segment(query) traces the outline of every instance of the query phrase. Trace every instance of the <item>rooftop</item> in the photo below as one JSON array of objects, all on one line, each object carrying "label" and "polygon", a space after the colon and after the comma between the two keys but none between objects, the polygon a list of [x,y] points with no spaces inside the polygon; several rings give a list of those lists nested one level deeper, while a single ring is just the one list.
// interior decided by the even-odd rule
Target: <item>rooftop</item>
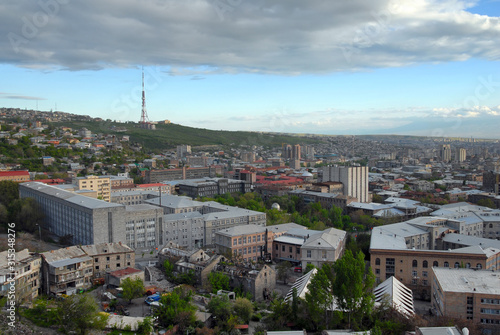
[{"label": "rooftop", "polygon": [[85,245],[81,246],[81,249],[91,256],[95,255],[104,254],[120,253],[127,252],[133,252],[133,249],[127,245],[121,242],[115,243],[104,243],[92,245]]},{"label": "rooftop", "polygon": [[77,205],[83,207],[91,209],[107,208],[118,207],[124,207],[124,205],[112,203],[76,194],[62,189],[55,186],[49,185],[43,183],[35,182],[25,182],[20,185],[20,189],[24,187],[32,190],[41,192],[45,194],[50,195]]},{"label": "rooftop", "polygon": [[238,236],[242,235],[251,234],[263,233],[266,231],[267,227],[258,225],[249,224],[247,225],[240,225],[218,231],[217,234],[230,237]]},{"label": "rooftop", "polygon": [[464,293],[473,292],[480,294],[491,294],[500,296],[500,273],[486,270],[479,270],[460,268],[440,268],[434,267],[433,269],[435,277],[444,292],[460,292]]},{"label": "rooftop", "polygon": [[142,271],[134,268],[128,267],[127,268],[119,270],[114,271],[109,273],[111,275],[115,277],[123,277],[131,274],[143,272]]}]

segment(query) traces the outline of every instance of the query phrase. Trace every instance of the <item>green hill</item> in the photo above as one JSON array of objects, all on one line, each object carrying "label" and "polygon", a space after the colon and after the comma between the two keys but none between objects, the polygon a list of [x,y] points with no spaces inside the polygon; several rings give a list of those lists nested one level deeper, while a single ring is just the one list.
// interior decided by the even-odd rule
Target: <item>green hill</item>
[{"label": "green hill", "polygon": [[[193,146],[214,145],[225,146],[252,145],[268,147],[272,147],[281,146],[282,143],[293,144],[308,144],[316,141],[309,138],[296,136],[255,132],[235,131],[217,131],[206,129],[188,127],[176,124],[156,124],[156,130],[150,130],[139,128],[137,123],[117,123],[105,121],[73,121],[69,122],[52,123],[56,126],[66,126],[75,129],[79,129],[84,127],[95,133],[123,135],[130,135],[130,142],[136,142],[142,144],[145,148],[152,149],[164,149],[173,148],[178,145],[185,144]],[[125,132],[117,132],[114,128],[126,128]]]}]

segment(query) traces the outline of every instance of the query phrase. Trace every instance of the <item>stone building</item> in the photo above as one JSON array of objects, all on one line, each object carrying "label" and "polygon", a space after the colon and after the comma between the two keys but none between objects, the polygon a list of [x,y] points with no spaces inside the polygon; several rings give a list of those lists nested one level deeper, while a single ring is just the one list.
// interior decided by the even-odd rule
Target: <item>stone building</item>
[{"label": "stone building", "polygon": [[488,271],[479,271],[472,269],[454,268],[456,269],[440,268],[432,268],[432,285],[431,304],[433,313],[437,316],[471,320],[475,324],[480,326],[483,330],[485,334],[496,334],[500,326],[500,273]]},{"label": "stone building", "polygon": [[276,273],[274,269],[267,265],[260,267],[245,267],[234,265],[230,265],[222,259],[221,259],[214,269],[214,271],[227,275],[230,280],[230,287],[233,289],[238,288],[245,292],[247,292],[251,294],[255,300],[259,301],[267,299],[270,297],[276,286]]},{"label": "stone building", "polygon": [[83,290],[92,286],[93,266],[93,260],[80,248],[76,246],[63,248],[42,253],[42,291],[46,294],[52,296],[59,296],[63,294],[69,295],[77,293],[79,289]]},{"label": "stone building", "polygon": [[[500,267],[500,250],[489,247],[484,248],[480,245],[461,247],[451,250],[438,250],[443,233],[447,233],[451,230],[445,226],[446,218],[423,217],[406,222],[383,226],[374,228],[371,236],[370,251],[371,258],[370,265],[375,275],[377,284],[392,276],[394,276],[405,285],[414,291],[415,295],[424,298],[430,297],[431,271],[432,267],[456,268],[460,267],[482,269],[491,269]],[[425,219],[428,223],[423,223]]]},{"label": "stone building", "polygon": [[122,269],[126,267],[135,267],[135,253],[133,249],[121,242],[115,243],[105,243],[93,245],[84,245],[80,247],[85,253],[93,259],[93,278],[105,278],[106,273]]},{"label": "stone building", "polygon": [[[15,298],[17,302],[31,301],[37,297],[38,297],[41,285],[41,278],[40,273],[42,260],[40,255],[35,253],[30,253],[28,249],[24,249],[13,254],[9,254],[7,251],[0,252],[0,296],[5,296],[12,292],[10,283],[12,282],[15,288]],[[12,255],[16,256],[12,259]]]}]

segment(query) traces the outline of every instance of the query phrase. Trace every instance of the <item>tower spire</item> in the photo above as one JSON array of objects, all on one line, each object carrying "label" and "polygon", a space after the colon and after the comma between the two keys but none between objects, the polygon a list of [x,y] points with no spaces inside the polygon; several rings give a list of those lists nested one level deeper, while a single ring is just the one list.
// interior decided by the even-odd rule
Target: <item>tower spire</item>
[{"label": "tower spire", "polygon": [[144,70],[142,66],[142,112],[140,122],[143,125],[149,123],[149,121],[146,109],[145,91],[144,84]]}]

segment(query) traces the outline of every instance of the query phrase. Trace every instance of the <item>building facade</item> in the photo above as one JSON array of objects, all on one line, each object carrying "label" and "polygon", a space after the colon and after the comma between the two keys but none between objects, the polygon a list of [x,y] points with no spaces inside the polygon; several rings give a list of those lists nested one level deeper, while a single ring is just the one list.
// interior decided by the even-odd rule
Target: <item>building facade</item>
[{"label": "building facade", "polygon": [[91,245],[84,245],[80,247],[93,261],[93,278],[105,278],[105,274],[109,272],[122,269],[128,267],[135,267],[135,251],[127,245],[120,242],[117,243],[106,243]]},{"label": "building facade", "polygon": [[21,303],[27,301],[31,301],[37,297],[38,297],[41,286],[41,278],[40,274],[42,261],[40,255],[35,253],[30,253],[27,248],[15,253],[15,258],[12,258],[8,251],[0,252],[0,296],[5,296],[14,292],[10,291],[12,282],[15,289],[15,298],[17,303]]},{"label": "building facade", "polygon": [[460,319],[470,320],[481,327],[484,334],[497,334],[500,327],[500,273],[488,271],[478,271],[471,269],[467,269],[459,268],[455,269],[437,268],[432,268],[432,289],[431,302],[432,310],[435,315]]},{"label": "building facade", "polygon": [[106,176],[87,176],[85,177],[77,177],[73,180],[73,184],[80,190],[89,190],[97,192],[98,199],[110,202],[111,182],[110,177]]},{"label": "building facade", "polygon": [[43,263],[42,268],[42,286],[44,293],[53,296],[59,296],[63,294],[70,295],[77,293],[80,290],[84,290],[92,286],[93,266],[93,260],[80,248],[75,245],[70,247],[49,251],[42,254]]},{"label": "building facade", "polygon": [[343,195],[354,197],[360,202],[370,202],[368,182],[368,167],[364,166],[353,167],[339,166],[322,167],[321,179],[320,182],[325,182],[329,181],[340,182],[343,184]]}]

